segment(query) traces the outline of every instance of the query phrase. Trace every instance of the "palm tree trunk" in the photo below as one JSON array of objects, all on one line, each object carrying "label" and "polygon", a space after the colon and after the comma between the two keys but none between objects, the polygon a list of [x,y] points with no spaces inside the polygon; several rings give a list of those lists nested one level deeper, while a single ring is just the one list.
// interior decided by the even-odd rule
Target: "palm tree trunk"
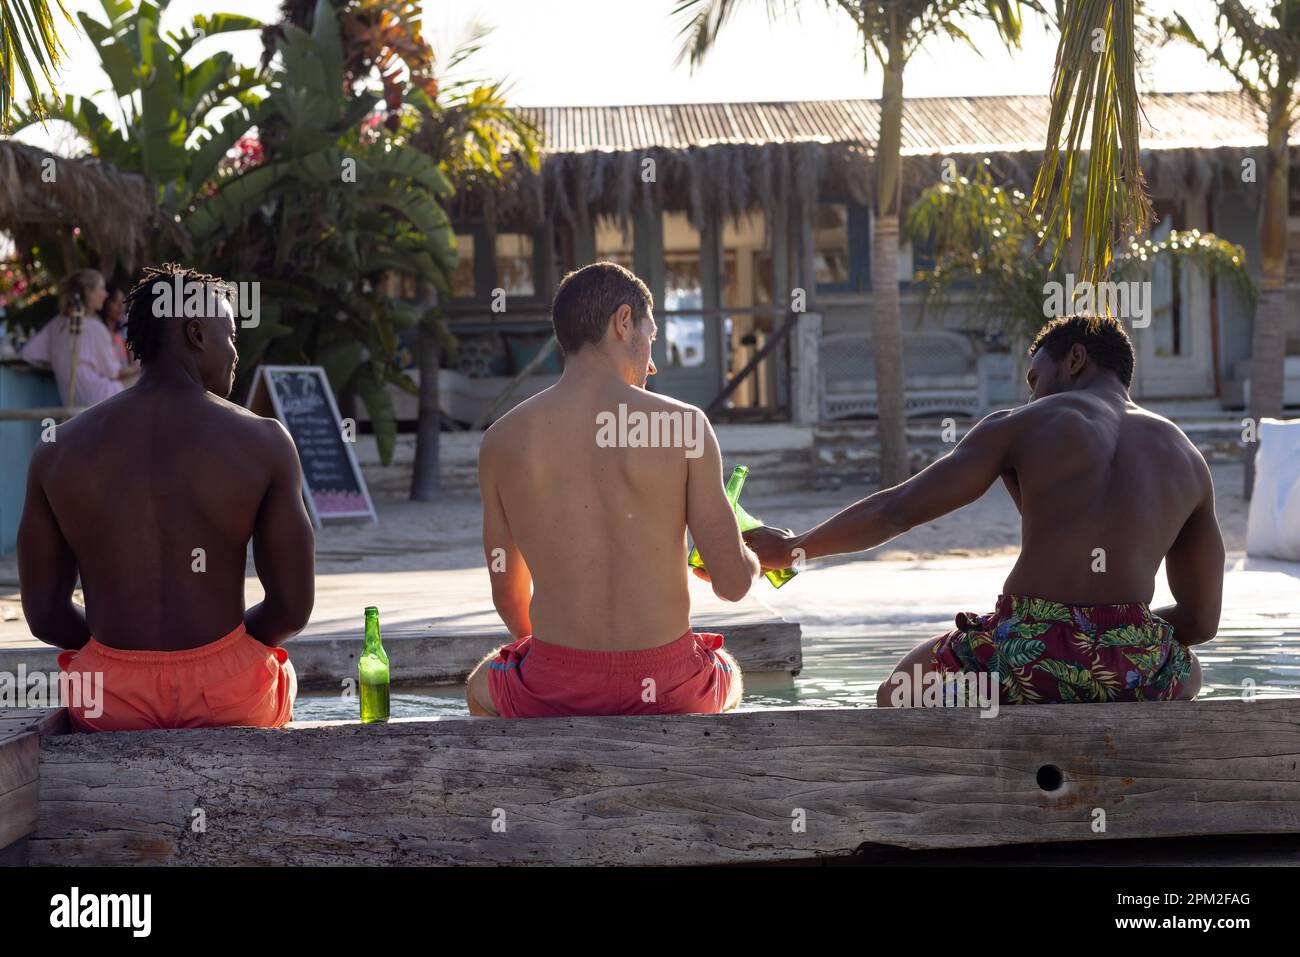
[{"label": "palm tree trunk", "polygon": [[415,501],[436,502],[440,496],[440,443],[441,419],[438,382],[440,359],[438,336],[430,318],[420,323],[418,339],[419,399],[416,452],[413,470],[410,498]]},{"label": "palm tree trunk", "polygon": [[[1263,417],[1280,417],[1283,407],[1284,369],[1285,365],[1286,269],[1288,214],[1288,140],[1290,128],[1283,102],[1270,112],[1268,144],[1269,164],[1261,226],[1261,271],[1259,297],[1255,312],[1252,341],[1249,406],[1248,414],[1257,424]],[[1244,496],[1249,498],[1253,489],[1255,456],[1259,444],[1253,443],[1245,447],[1245,475]]]},{"label": "palm tree trunk", "polygon": [[[904,415],[904,374],[898,275],[899,218],[901,190],[901,133],[903,106],[903,55],[901,39],[891,39],[882,90],[880,131],[875,159],[876,175],[876,213],[871,253],[872,305],[872,333],[878,406],[878,434],[880,446],[881,488],[887,488],[906,480],[910,474]],[[895,38],[902,31],[892,31]]]}]

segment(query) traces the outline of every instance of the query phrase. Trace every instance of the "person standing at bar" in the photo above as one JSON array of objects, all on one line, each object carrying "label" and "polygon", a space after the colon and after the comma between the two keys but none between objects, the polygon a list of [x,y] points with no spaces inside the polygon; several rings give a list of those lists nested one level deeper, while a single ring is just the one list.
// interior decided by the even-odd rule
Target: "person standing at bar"
[{"label": "person standing at bar", "polygon": [[134,366],[124,361],[115,348],[112,333],[98,315],[108,296],[104,278],[97,270],[83,269],[72,274],[61,284],[59,292],[59,314],[26,343],[20,355],[30,364],[52,368],[62,403],[71,406],[90,406],[124,390],[127,379],[135,375]]}]

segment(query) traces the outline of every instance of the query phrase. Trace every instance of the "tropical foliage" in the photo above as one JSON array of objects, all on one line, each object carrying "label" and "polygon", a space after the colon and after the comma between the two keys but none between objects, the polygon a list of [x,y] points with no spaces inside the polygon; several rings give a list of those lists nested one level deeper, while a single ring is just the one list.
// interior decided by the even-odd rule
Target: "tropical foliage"
[{"label": "tropical foliage", "polygon": [[[243,333],[242,367],[250,371],[259,360],[322,364],[337,392],[357,395],[366,403],[383,462],[391,458],[397,426],[388,385],[415,394],[417,386],[398,366],[399,337],[409,329],[434,338],[445,351],[451,340],[430,296],[408,301],[387,295],[384,279],[392,273],[414,278],[425,288],[447,295],[458,252],[442,200],[471,173],[499,177],[515,162],[537,163],[535,134],[508,110],[498,87],[490,84],[452,84],[442,90],[432,72],[433,55],[419,34],[417,9],[411,3],[370,0],[319,1],[309,16],[300,5],[288,5],[285,20],[268,30],[269,93],[251,116],[258,133],[258,162],[245,162],[219,180],[214,194],[195,206],[183,221],[203,260],[230,279],[262,283],[261,323]],[[436,387],[433,375],[421,378],[422,390]]]},{"label": "tropical foliage", "polygon": [[[118,111],[108,116],[89,98],[36,97],[18,117],[20,128],[48,115],[70,123],[94,155],[123,170],[142,173],[155,188],[164,226],[151,258],[179,255],[234,282],[258,283],[256,322],[241,329],[241,388],[261,360],[321,364],[336,390],[366,402],[384,461],[391,456],[397,430],[388,384],[413,392],[416,386],[396,365],[400,334],[419,325],[446,346],[451,342],[428,295],[412,303],[387,295],[385,279],[395,274],[416,278],[424,288],[447,293],[456,258],[455,238],[442,203],[453,187],[476,177],[502,177],[518,162],[537,167],[536,133],[507,109],[499,84],[457,81],[440,90],[432,51],[419,33],[419,4],[405,0],[288,0],[276,25],[226,13],[197,16],[175,31],[161,27],[170,0],[102,0],[103,19],[80,14],[81,27],[94,42]],[[258,66],[241,66],[225,51],[199,56],[194,46],[214,34],[261,29],[266,55]],[[456,67],[478,47],[474,44],[453,54],[448,67]]]},{"label": "tropical foliage", "polygon": [[85,140],[93,154],[124,171],[141,173],[156,185],[160,207],[173,214],[183,211],[203,186],[211,180],[224,156],[251,125],[265,76],[259,68],[238,65],[230,53],[222,51],[197,59],[191,53],[199,41],[218,34],[259,29],[264,25],[255,19],[224,13],[197,15],[178,30],[164,32],[160,21],[171,0],[101,0],[105,20],[79,13],[82,28],[95,45],[102,71],[118,106],[118,116],[106,116],[90,97],[36,97],[15,119],[16,130],[40,121],[46,116],[66,122]]},{"label": "tropical foliage", "polygon": [[[1072,273],[1092,284],[1105,279],[1113,260],[1113,250],[1124,235],[1145,233],[1153,214],[1140,164],[1140,106],[1137,88],[1135,0],[1065,0],[1051,93],[1051,107],[1043,160],[1032,192],[1032,206],[1045,220],[1044,232],[1053,238],[1054,262],[1077,246],[1078,254]],[[1086,175],[1087,184],[1080,203],[1076,185]],[[1086,165],[1081,158],[1085,149],[1088,154]]]},{"label": "tropical foliage", "polygon": [[[950,302],[958,287],[966,292],[987,322],[1018,339],[1029,338],[1048,320],[1044,313],[1044,288],[1050,281],[1066,285],[1067,264],[1055,254],[1054,238],[1024,192],[1002,186],[988,159],[964,175],[926,189],[910,207],[906,232],[916,247],[932,250],[933,266],[918,270],[917,279],[924,285],[927,304],[938,308]],[[1225,280],[1250,301],[1255,292],[1242,248],[1206,232],[1176,230],[1160,240],[1131,238],[1108,253],[1114,278],[1147,279],[1155,262],[1187,262]],[[1078,180],[1073,194],[1076,207],[1090,194],[1087,178]]]},{"label": "tropical foliage", "polygon": [[395,365],[399,332],[423,320],[428,307],[412,306],[383,294],[380,285],[385,272],[410,274],[446,292],[456,259],[453,231],[439,200],[451,191],[451,182],[432,157],[407,145],[417,119],[413,110],[392,109],[396,124],[373,122],[383,94],[359,83],[345,82],[345,46],[332,3],[320,0],[309,31],[291,23],[279,25],[275,45],[279,66],[271,73],[268,94],[252,116],[259,133],[262,162],[221,180],[215,193],[198,204],[182,219],[200,258],[232,281],[259,282],[262,305],[258,324],[244,331],[240,357],[248,370],[261,360],[321,364],[338,392],[358,394],[367,405],[383,459],[390,458],[397,429],[387,383],[415,392],[415,385]]},{"label": "tropical foliage", "polygon": [[[54,17],[49,0],[6,0],[0,7],[0,130],[7,134],[11,131],[11,121],[15,95],[15,69],[30,92],[53,87],[52,71],[57,69],[66,52],[56,34]],[[60,0],[54,0],[54,5],[68,22],[73,23]]]}]

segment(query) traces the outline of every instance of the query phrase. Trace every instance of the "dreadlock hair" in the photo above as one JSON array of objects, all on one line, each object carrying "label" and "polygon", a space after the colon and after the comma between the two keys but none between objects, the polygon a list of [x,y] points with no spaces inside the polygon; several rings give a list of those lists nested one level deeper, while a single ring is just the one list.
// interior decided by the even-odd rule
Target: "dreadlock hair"
[{"label": "dreadlock hair", "polygon": [[[161,265],[145,267],[140,278],[125,297],[124,306],[127,316],[126,343],[132,355],[142,364],[148,363],[157,357],[162,348],[164,323],[172,317],[183,317],[182,304],[174,301],[174,289],[188,290],[192,284],[217,287],[218,294],[229,286],[218,277],[172,262]],[[169,307],[161,311],[156,308],[157,300],[166,297]],[[162,282],[165,288],[154,288]]]},{"label": "dreadlock hair", "polygon": [[1081,315],[1055,318],[1040,330],[1027,351],[1031,358],[1044,348],[1053,361],[1060,362],[1074,344],[1081,344],[1092,361],[1102,368],[1115,373],[1126,388],[1131,387],[1135,365],[1135,355],[1132,341],[1123,326],[1116,318],[1108,316],[1085,316]]}]

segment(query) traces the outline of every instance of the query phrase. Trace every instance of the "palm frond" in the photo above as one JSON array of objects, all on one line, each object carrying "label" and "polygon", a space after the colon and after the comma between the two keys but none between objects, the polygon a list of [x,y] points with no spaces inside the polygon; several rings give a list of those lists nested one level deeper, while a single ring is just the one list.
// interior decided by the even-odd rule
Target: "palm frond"
[{"label": "palm frond", "polygon": [[[719,33],[744,0],[678,0],[671,13],[672,18],[681,24],[677,34],[682,44],[674,60],[676,66],[686,61],[692,70],[699,67],[715,43]],[[769,20],[776,18],[790,4],[785,0],[764,0]]]},{"label": "palm frond", "polygon": [[[9,132],[15,93],[14,83],[16,67],[34,103],[40,105],[43,86],[53,91],[54,82],[52,73],[57,70],[66,51],[57,35],[50,0],[5,0],[0,6],[0,131]],[[53,4],[75,30],[75,24],[60,0],[53,0]]]},{"label": "palm frond", "polygon": [[1146,232],[1152,217],[1152,209],[1140,163],[1139,128],[1141,109],[1137,90],[1133,0],[1068,0],[1064,10],[1051,93],[1051,110],[1043,160],[1032,193],[1032,207],[1043,215],[1046,233],[1055,237],[1054,263],[1071,249],[1075,224],[1069,196],[1076,179],[1084,174],[1085,135],[1089,133],[1086,167],[1087,185],[1078,230],[1078,276],[1091,283],[1103,280],[1112,265],[1112,249],[1124,234]]}]

